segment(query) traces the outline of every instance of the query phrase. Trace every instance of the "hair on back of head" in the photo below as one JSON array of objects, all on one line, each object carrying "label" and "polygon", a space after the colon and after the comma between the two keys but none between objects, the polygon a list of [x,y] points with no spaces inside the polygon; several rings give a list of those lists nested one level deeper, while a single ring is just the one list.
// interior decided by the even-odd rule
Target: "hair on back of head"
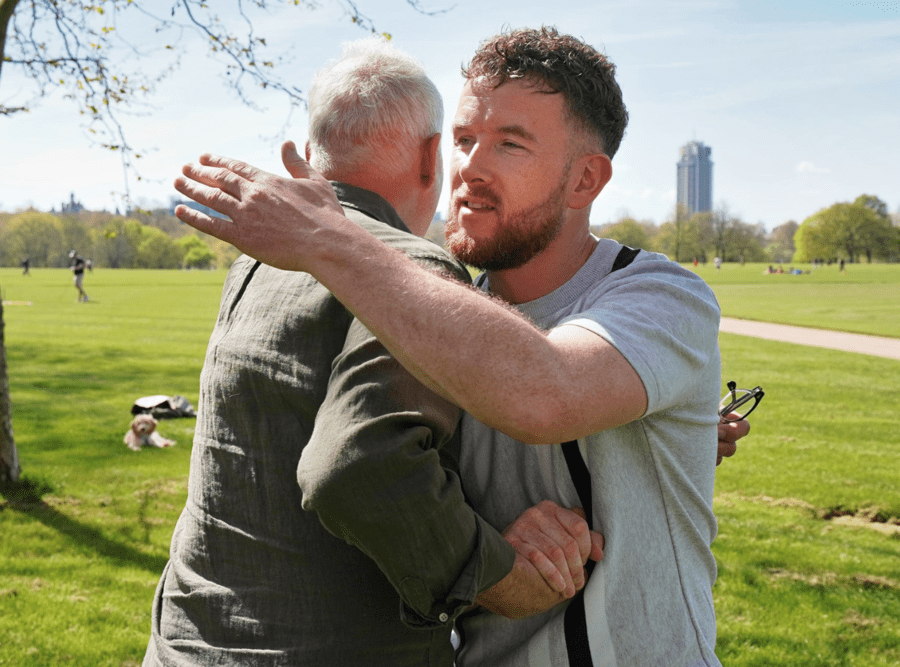
[{"label": "hair on back of head", "polygon": [[519,29],[506,31],[483,42],[468,66],[463,67],[463,74],[469,81],[482,80],[490,86],[497,87],[510,80],[531,80],[563,95],[567,111],[577,127],[599,142],[601,150],[610,158],[618,151],[629,117],[622,98],[622,92],[615,78],[615,66],[606,56],[581,40],[569,35],[560,35],[555,28],[545,26],[539,29]]},{"label": "hair on back of head", "polygon": [[443,102],[437,89],[420,64],[380,36],[343,44],[342,55],[315,74],[309,93],[309,136],[313,167],[327,175],[332,172],[360,169],[380,169],[387,175],[397,174],[409,166],[409,161],[416,158],[416,150],[423,140],[441,131],[443,120]]}]

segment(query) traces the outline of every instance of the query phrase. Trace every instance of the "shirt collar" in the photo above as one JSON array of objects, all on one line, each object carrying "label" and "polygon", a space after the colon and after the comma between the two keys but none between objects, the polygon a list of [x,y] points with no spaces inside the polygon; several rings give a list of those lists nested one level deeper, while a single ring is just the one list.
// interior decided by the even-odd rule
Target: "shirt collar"
[{"label": "shirt collar", "polygon": [[339,202],[343,207],[354,209],[368,216],[399,230],[410,233],[409,229],[390,204],[382,197],[376,193],[353,185],[335,181],[330,181]]}]

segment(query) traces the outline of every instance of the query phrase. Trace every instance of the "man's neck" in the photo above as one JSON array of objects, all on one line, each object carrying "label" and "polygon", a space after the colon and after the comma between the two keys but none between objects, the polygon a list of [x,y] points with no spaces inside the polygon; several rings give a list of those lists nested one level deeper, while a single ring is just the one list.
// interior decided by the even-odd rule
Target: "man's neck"
[{"label": "man's neck", "polygon": [[488,272],[488,276],[491,292],[511,304],[520,304],[535,300],[554,291],[571,279],[589,259],[598,243],[586,230],[584,234],[568,242],[564,239],[558,238],[544,251],[522,266],[515,269]]}]

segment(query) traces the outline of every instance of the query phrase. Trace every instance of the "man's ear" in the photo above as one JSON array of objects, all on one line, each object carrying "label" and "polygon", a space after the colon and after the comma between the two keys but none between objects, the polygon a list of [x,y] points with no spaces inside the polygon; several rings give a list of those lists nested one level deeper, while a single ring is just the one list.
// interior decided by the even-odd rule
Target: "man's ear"
[{"label": "man's ear", "polygon": [[593,202],[612,177],[612,167],[610,158],[602,153],[584,155],[575,162],[572,173],[573,185],[570,191],[568,204],[569,208],[580,209],[587,207]]},{"label": "man's ear", "polygon": [[440,150],[441,133],[436,133],[424,141],[422,145],[420,161],[420,176],[423,186],[428,187],[432,186],[437,179],[442,177],[442,170]]},{"label": "man's ear", "polygon": [[305,144],[305,158],[307,162],[309,162],[311,157],[311,148],[309,140],[307,140]]}]

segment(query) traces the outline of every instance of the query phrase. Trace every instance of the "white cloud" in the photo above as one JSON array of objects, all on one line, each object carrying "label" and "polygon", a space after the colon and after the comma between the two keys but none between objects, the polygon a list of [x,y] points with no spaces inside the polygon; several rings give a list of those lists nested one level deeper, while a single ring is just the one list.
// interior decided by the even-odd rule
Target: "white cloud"
[{"label": "white cloud", "polygon": [[804,173],[821,174],[830,173],[830,169],[817,166],[810,161],[803,161],[797,164],[796,169],[798,173]]}]

